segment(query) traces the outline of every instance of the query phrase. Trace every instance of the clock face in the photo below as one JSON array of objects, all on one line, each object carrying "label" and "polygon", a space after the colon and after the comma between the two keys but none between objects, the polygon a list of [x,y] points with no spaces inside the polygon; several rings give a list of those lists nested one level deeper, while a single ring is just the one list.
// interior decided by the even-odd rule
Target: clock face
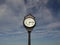
[{"label": "clock face", "polygon": [[35,24],[35,20],[31,18],[28,18],[24,20],[24,25],[27,27],[33,27]]}]

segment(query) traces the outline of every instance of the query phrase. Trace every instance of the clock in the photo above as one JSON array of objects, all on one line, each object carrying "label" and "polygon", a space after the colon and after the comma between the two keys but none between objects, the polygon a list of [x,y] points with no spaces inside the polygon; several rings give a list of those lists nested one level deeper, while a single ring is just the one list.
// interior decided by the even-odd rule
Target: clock
[{"label": "clock", "polygon": [[25,16],[23,21],[23,25],[26,29],[28,33],[28,45],[31,45],[31,36],[30,38],[31,34],[31,33],[36,24],[35,17],[31,14],[29,14]]},{"label": "clock", "polygon": [[35,20],[32,18],[26,18],[24,21],[24,25],[27,27],[34,27],[35,23]]}]

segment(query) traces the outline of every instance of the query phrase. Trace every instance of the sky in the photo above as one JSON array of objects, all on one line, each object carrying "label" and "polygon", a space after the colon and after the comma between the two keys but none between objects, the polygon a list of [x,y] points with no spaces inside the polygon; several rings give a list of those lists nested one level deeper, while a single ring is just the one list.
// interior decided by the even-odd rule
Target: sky
[{"label": "sky", "polygon": [[0,0],[0,45],[28,45],[28,35],[26,30],[24,26],[23,27],[23,22],[24,16],[28,15],[30,13],[35,17],[36,21],[36,25],[33,30],[31,34],[31,44],[34,45],[60,45],[60,0]]}]

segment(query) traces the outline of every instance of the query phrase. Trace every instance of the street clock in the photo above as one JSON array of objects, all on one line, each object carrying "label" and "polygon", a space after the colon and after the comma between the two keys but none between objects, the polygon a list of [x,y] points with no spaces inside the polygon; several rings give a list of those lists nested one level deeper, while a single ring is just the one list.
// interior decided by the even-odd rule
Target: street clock
[{"label": "street clock", "polygon": [[36,24],[35,17],[31,15],[33,14],[28,14],[28,15],[24,17],[23,24],[26,29],[28,33],[28,45],[31,45],[31,39],[30,34],[31,36],[31,31],[32,31]]}]

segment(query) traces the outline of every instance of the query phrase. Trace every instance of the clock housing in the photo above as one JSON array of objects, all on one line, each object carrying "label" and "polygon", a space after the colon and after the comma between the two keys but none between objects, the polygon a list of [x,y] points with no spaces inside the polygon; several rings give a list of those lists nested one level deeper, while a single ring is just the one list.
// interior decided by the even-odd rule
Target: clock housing
[{"label": "clock housing", "polygon": [[23,21],[23,25],[28,29],[33,29],[31,28],[35,27],[36,24],[35,17],[30,14],[26,16],[25,16]]}]

